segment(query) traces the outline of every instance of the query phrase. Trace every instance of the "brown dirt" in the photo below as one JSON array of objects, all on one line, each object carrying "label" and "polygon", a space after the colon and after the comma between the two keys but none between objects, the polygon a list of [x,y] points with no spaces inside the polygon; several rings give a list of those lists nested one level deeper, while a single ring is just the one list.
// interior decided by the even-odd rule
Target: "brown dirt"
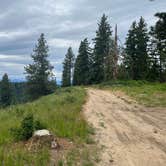
[{"label": "brown dirt", "polygon": [[51,160],[49,166],[58,166],[58,161],[62,160],[63,161],[67,160],[65,159],[67,154],[74,146],[74,144],[70,141],[66,139],[61,138],[57,138],[57,141],[60,147],[58,150],[54,149],[51,149]]},{"label": "brown dirt", "polygon": [[[50,163],[47,165],[52,166],[58,166],[58,163],[61,159],[61,161],[65,161],[65,159],[67,154],[74,146],[73,142],[69,141],[68,139],[62,138],[58,138],[52,135],[48,136],[35,136],[23,143],[23,142],[18,143],[21,145],[25,145],[23,146],[26,147],[27,150],[33,153],[37,152],[40,149],[46,147],[49,149],[50,153]],[[53,149],[52,147],[51,149],[51,143],[53,140],[58,144],[57,148]],[[18,147],[18,144],[17,145]]]},{"label": "brown dirt", "polygon": [[97,165],[102,166],[165,166],[166,164],[166,109],[162,108],[147,108],[143,106],[139,105],[134,101],[130,99],[122,93],[115,93],[102,90],[88,89],[89,98],[86,104],[84,113],[86,118],[91,125],[95,128],[95,140],[100,148],[101,148],[100,161]]},{"label": "brown dirt", "polygon": [[[58,138],[52,135],[48,136],[42,136],[38,137],[38,136],[33,137],[27,141],[25,143],[25,147],[30,151],[33,153],[37,152],[37,151],[43,147],[46,147],[50,149],[50,163],[47,165],[52,166],[58,166],[58,162],[61,160],[61,161],[65,161],[65,158],[67,154],[74,146],[73,142],[69,141],[68,139],[62,138]],[[54,139],[58,145],[56,149],[51,148],[51,143]]]}]

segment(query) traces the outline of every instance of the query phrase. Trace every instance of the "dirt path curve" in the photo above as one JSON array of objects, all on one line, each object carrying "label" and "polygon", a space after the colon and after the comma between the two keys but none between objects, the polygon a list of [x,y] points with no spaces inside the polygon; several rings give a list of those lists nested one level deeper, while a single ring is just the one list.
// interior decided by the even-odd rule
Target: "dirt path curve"
[{"label": "dirt path curve", "polygon": [[96,129],[94,137],[96,141],[101,149],[101,161],[96,165],[103,166],[162,166],[166,166],[166,109],[147,108],[140,106],[135,102],[129,99],[127,96],[114,94],[113,92],[103,91],[105,90],[88,89],[88,93],[89,97],[88,101],[85,106],[84,114],[90,124]]}]

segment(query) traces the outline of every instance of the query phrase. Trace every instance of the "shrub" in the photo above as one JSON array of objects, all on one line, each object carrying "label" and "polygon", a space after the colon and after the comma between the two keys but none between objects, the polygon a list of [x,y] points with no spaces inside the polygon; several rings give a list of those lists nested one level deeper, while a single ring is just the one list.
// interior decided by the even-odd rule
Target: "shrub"
[{"label": "shrub", "polygon": [[10,131],[15,140],[27,140],[32,137],[34,130],[40,130],[45,128],[45,126],[38,120],[34,121],[34,118],[32,114],[29,114],[22,120],[21,125],[19,128],[11,128]]},{"label": "shrub", "polygon": [[30,114],[26,116],[21,123],[21,128],[22,132],[21,133],[23,141],[24,140],[26,140],[30,138],[31,137],[32,137],[34,129],[34,119],[32,114]]}]

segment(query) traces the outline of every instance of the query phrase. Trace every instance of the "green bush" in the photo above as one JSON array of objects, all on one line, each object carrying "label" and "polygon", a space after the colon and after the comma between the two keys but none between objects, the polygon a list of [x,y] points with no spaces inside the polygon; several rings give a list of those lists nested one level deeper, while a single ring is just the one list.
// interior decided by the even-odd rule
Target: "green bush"
[{"label": "green bush", "polygon": [[15,140],[27,140],[32,137],[34,131],[36,130],[40,130],[45,128],[45,126],[38,120],[34,121],[34,118],[32,114],[29,114],[22,120],[21,125],[19,128],[12,128],[10,129],[11,133]]},{"label": "green bush", "polygon": [[26,116],[21,123],[21,128],[22,132],[21,133],[23,141],[24,140],[26,140],[30,138],[31,137],[32,137],[34,129],[34,119],[32,114],[30,114]]}]

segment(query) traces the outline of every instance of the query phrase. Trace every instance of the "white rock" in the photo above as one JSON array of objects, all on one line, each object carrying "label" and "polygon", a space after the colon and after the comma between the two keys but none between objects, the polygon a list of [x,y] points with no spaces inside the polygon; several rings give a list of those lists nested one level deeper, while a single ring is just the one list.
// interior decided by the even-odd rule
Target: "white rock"
[{"label": "white rock", "polygon": [[34,132],[34,136],[46,136],[51,135],[49,131],[45,129],[41,130],[38,130]]},{"label": "white rock", "polygon": [[55,140],[51,142],[51,148],[53,149],[57,149],[58,148],[58,144]]}]

